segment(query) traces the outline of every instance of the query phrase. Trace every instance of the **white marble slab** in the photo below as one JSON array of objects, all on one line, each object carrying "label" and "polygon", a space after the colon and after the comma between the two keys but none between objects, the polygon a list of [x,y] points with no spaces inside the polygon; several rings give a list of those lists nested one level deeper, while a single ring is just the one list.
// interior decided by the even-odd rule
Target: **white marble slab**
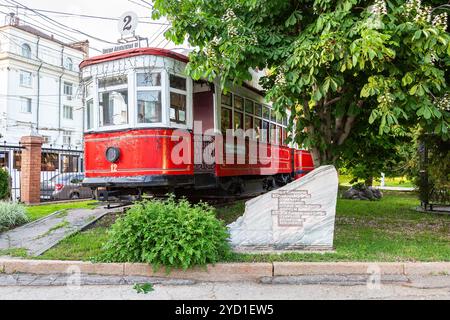
[{"label": "white marble slab", "polygon": [[229,225],[230,241],[236,251],[297,250],[331,250],[333,246],[336,206],[338,187],[338,175],[334,166],[322,166],[304,177],[278,189],[246,202],[245,214],[235,222]]}]

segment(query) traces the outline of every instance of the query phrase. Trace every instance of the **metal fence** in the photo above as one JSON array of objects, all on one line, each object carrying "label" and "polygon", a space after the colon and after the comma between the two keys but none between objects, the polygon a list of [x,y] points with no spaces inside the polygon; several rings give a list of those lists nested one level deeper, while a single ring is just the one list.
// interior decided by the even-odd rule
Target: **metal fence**
[{"label": "metal fence", "polygon": [[[83,188],[81,184],[84,177],[84,154],[83,150],[64,147],[56,147],[50,146],[42,149],[40,172],[41,196],[41,201],[57,201],[92,197],[92,191],[88,188]],[[20,144],[9,144],[5,142],[0,147],[0,167],[5,168],[8,172],[10,176],[11,196],[11,201],[20,201],[21,156],[23,148]]]},{"label": "metal fence", "polygon": [[23,147],[19,144],[9,144],[6,142],[2,143],[4,144],[0,144],[0,168],[4,169],[8,172],[10,179],[10,190],[11,200],[16,201],[20,200],[20,172],[21,174],[20,165],[20,161]]}]

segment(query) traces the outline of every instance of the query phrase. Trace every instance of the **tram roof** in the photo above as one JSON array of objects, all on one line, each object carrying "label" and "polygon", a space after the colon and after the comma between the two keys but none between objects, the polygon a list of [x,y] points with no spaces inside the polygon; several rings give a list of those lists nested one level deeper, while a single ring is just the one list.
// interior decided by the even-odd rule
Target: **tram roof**
[{"label": "tram roof", "polygon": [[[138,48],[121,51],[108,54],[99,55],[85,60],[80,64],[80,69],[93,65],[97,64],[116,60],[124,58],[146,55],[160,56],[165,57],[171,58],[185,63],[189,63],[189,58],[185,55],[170,50],[159,48],[152,48]],[[248,83],[244,82],[242,86],[258,94],[263,96],[262,91],[252,85]]]},{"label": "tram roof", "polygon": [[157,48],[136,48],[117,52],[96,56],[85,60],[80,64],[80,68],[83,68],[92,65],[130,57],[145,55],[161,56],[171,58],[178,60],[182,62],[188,63],[189,61],[188,57],[182,54],[165,49]]}]

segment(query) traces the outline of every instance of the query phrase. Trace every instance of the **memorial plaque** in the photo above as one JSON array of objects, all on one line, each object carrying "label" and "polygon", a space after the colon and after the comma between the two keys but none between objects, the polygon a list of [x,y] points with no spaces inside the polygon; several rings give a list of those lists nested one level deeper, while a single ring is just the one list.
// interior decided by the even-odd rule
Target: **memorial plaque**
[{"label": "memorial plaque", "polygon": [[268,193],[247,202],[245,214],[234,223],[229,226],[232,246],[238,251],[245,251],[312,250],[331,250],[333,246],[335,216],[338,185],[338,178],[336,170],[333,166],[325,166],[317,169],[304,177],[281,188]]}]

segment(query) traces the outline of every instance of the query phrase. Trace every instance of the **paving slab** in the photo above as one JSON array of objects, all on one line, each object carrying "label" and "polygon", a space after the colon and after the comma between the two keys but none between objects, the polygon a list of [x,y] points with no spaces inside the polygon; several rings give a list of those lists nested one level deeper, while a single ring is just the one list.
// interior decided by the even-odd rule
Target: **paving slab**
[{"label": "paving slab", "polygon": [[13,249],[25,249],[29,256],[39,256],[64,239],[77,232],[85,228],[107,214],[117,212],[124,208],[109,209],[99,208],[93,209],[77,209],[60,211],[25,225],[0,234],[0,250]]}]

